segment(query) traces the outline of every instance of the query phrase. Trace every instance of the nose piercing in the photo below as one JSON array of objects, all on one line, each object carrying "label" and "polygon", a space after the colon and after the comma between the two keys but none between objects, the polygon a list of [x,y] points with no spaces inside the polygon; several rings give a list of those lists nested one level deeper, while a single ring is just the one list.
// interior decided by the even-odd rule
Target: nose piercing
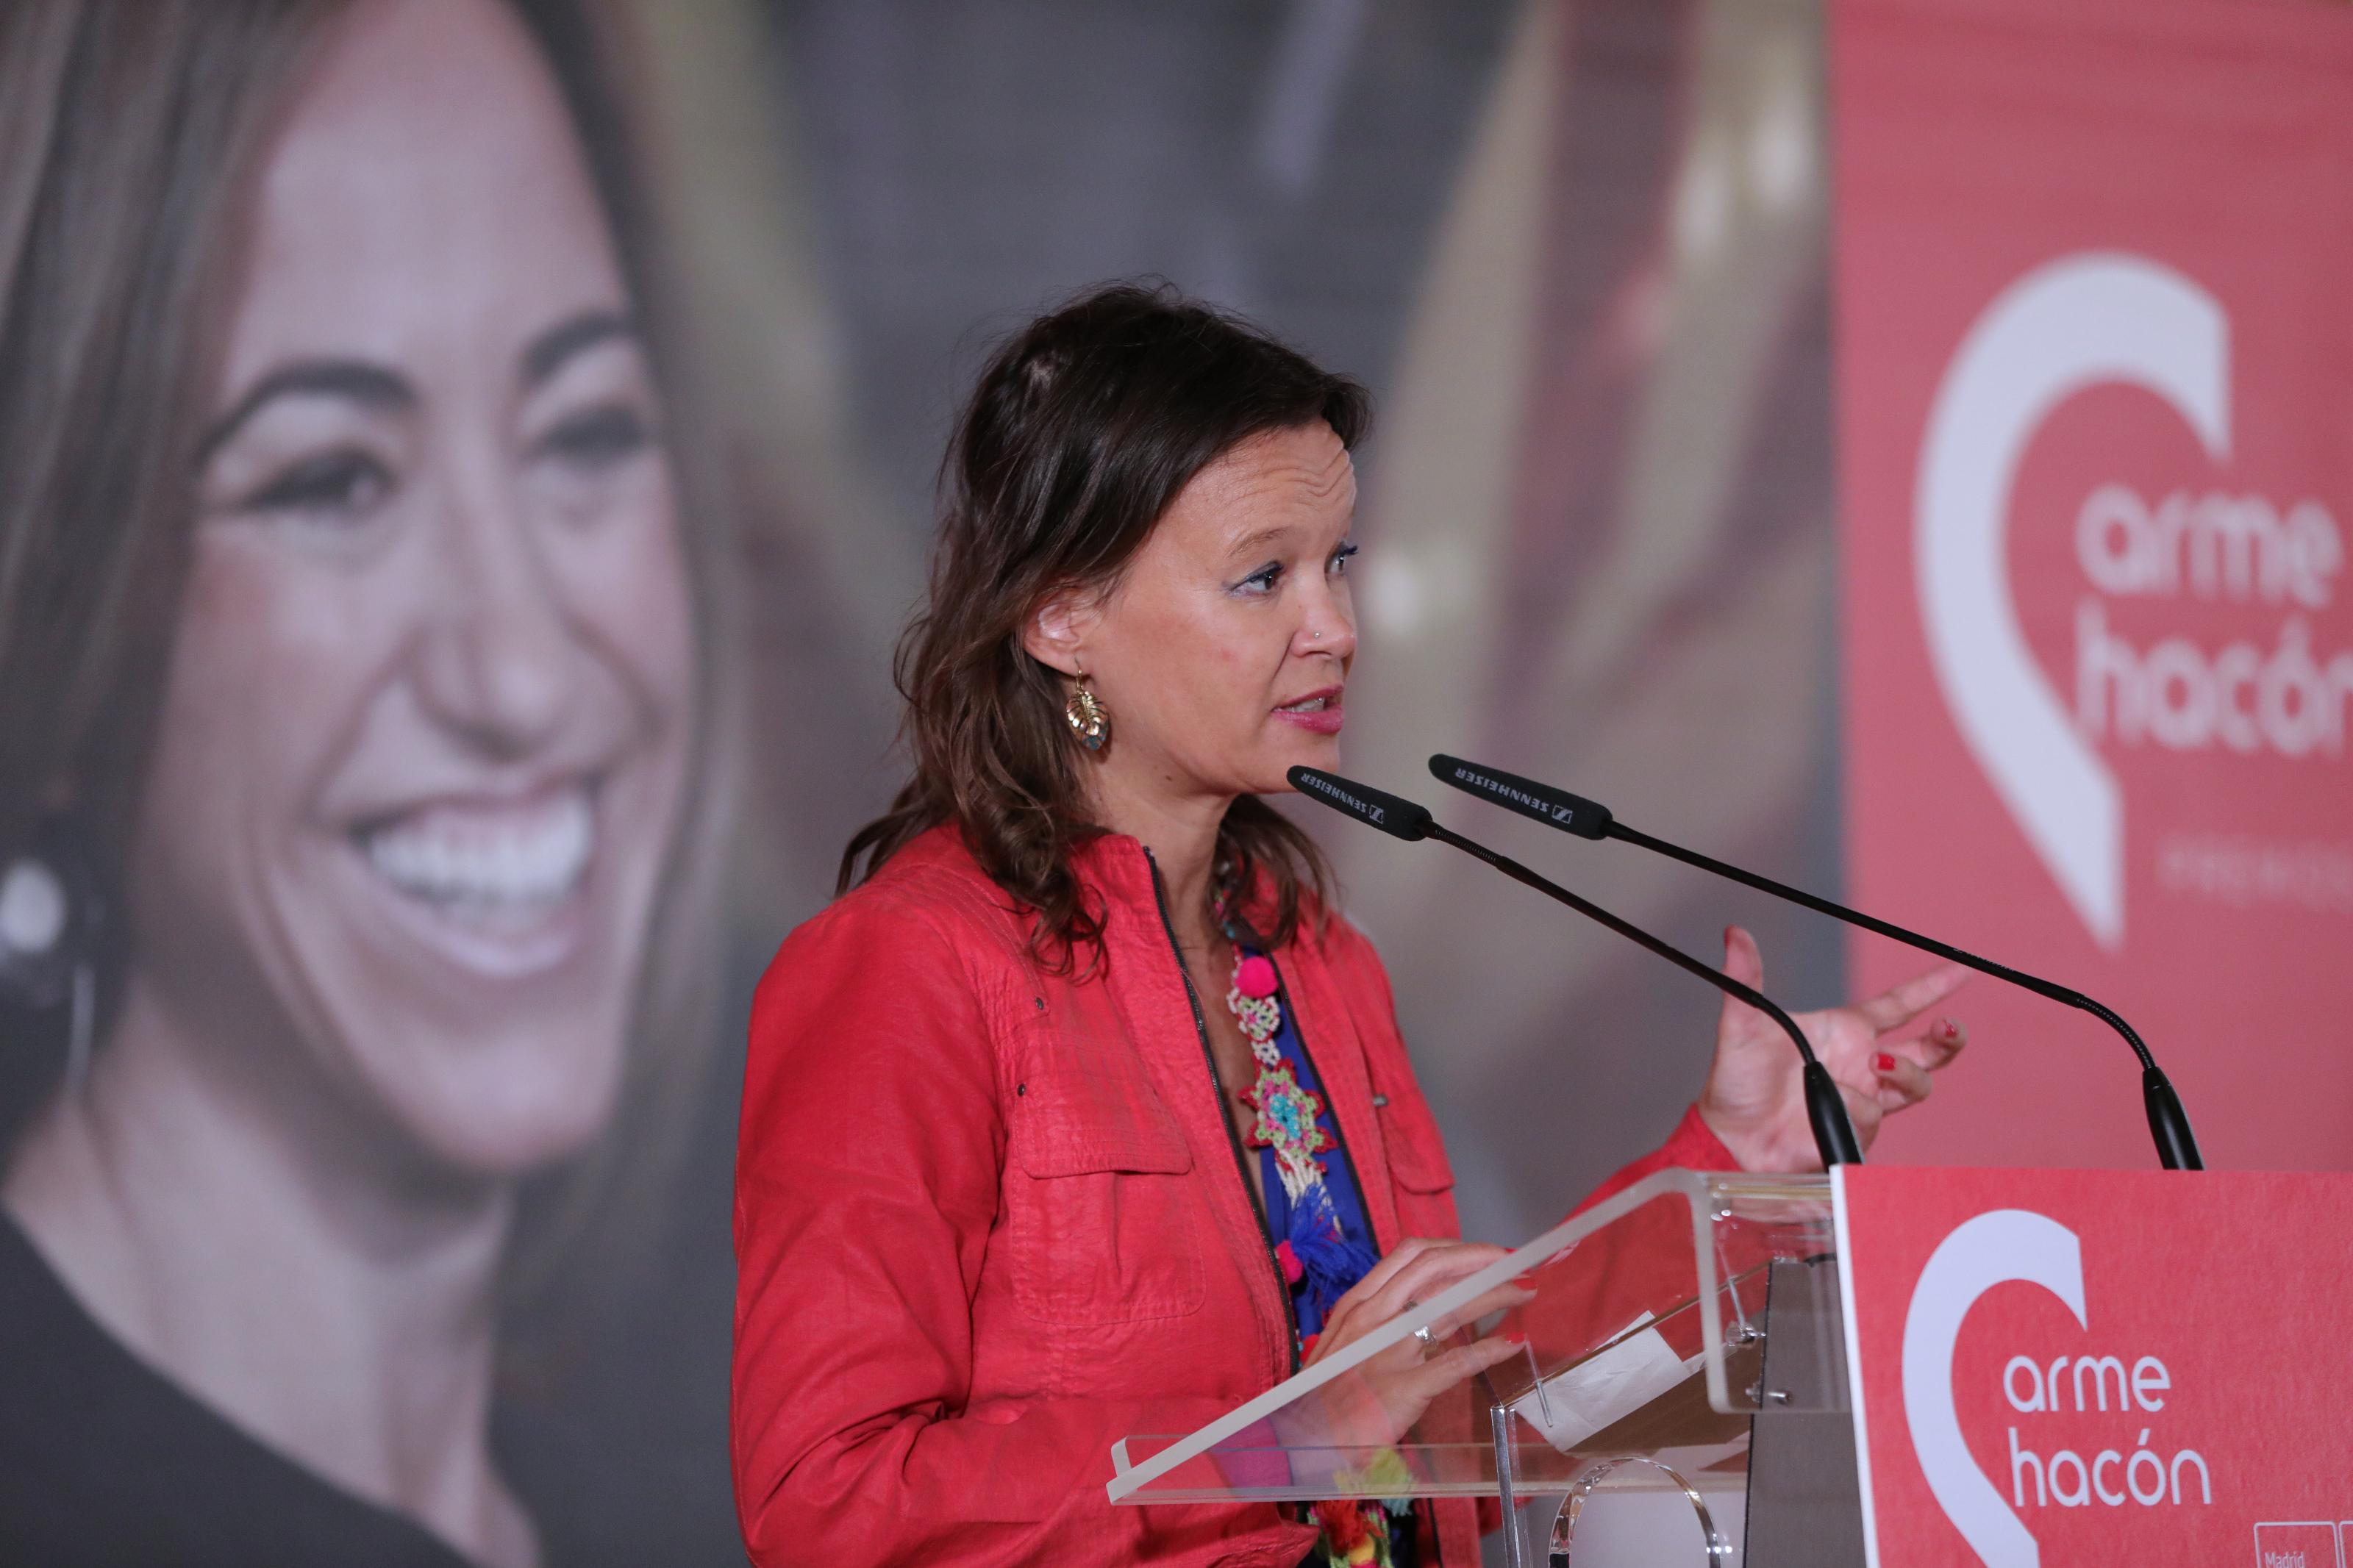
[{"label": "nose piercing", "polygon": [[1311,633],[1311,640],[1321,640],[1321,631],[1314,631]]}]

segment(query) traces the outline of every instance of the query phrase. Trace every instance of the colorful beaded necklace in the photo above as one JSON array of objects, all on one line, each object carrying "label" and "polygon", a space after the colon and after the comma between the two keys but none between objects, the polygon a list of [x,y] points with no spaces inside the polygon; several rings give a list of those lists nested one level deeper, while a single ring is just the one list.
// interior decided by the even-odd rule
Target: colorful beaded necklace
[{"label": "colorful beaded necklace", "polygon": [[1317,1123],[1324,1109],[1320,1098],[1302,1086],[1274,1041],[1282,1023],[1276,970],[1266,956],[1247,952],[1237,943],[1233,983],[1225,1000],[1249,1042],[1259,1071],[1253,1087],[1240,1097],[1257,1115],[1247,1142],[1253,1147],[1272,1148],[1284,1190],[1293,1205],[1301,1204],[1310,1190],[1323,1185],[1323,1163],[1315,1156],[1336,1146]]},{"label": "colorful beaded necklace", "polygon": [[[1338,1147],[1321,1121],[1326,1109],[1321,1097],[1303,1083],[1277,1041],[1284,1021],[1278,975],[1271,959],[1245,949],[1237,934],[1235,938],[1233,981],[1225,1001],[1250,1046],[1258,1073],[1252,1087],[1240,1097],[1254,1114],[1244,1142],[1251,1148],[1269,1150],[1287,1202],[1288,1222],[1274,1248],[1289,1284],[1305,1290],[1320,1323],[1345,1292],[1378,1261],[1367,1247],[1345,1234],[1328,1189],[1323,1154]],[[1301,1348],[1312,1350],[1312,1337]]]}]

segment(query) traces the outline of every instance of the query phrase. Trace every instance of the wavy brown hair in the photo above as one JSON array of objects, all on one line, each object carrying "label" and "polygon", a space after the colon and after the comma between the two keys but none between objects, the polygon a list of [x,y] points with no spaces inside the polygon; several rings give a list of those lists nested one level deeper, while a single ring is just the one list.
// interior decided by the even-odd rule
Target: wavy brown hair
[{"label": "wavy brown hair", "polygon": [[[1102,914],[1084,906],[1071,862],[1078,846],[1106,830],[1089,819],[1077,745],[1065,722],[1062,678],[1024,649],[1022,627],[1051,595],[1113,589],[1179,492],[1203,468],[1255,435],[1324,423],[1352,449],[1369,425],[1370,397],[1356,381],[1324,371],[1254,325],[1164,287],[1119,284],[1093,289],[1020,329],[993,353],[961,415],[942,465],[943,519],[933,553],[927,598],[901,639],[893,676],[905,705],[901,735],[914,769],[887,812],[852,837],[840,861],[837,893],[862,882],[921,832],[954,823],[983,868],[1019,906],[1036,911],[1032,950],[1064,972],[1081,947],[1101,948]],[[1327,862],[1308,835],[1254,795],[1235,801],[1221,825],[1213,889],[1264,887],[1272,897],[1267,940],[1280,946],[1296,931],[1306,892],[1326,893]]]}]

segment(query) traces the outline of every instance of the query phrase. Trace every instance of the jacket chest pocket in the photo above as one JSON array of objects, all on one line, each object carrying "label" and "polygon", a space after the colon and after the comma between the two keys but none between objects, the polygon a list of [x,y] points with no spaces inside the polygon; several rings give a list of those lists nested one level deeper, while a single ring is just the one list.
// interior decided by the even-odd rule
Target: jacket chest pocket
[{"label": "jacket chest pocket", "polygon": [[1029,1073],[1017,1093],[1009,1142],[1004,1228],[1013,1294],[1025,1313],[1040,1321],[1066,1325],[1103,1325],[1188,1315],[1204,1304],[1206,1283],[1191,1153],[1173,1119],[1140,1078],[1059,1064]]},{"label": "jacket chest pocket", "polygon": [[1377,1092],[1377,1116],[1398,1205],[1401,1240],[1416,1237],[1451,1238],[1460,1233],[1452,1193],[1456,1181],[1433,1115],[1418,1088],[1408,1083]]}]

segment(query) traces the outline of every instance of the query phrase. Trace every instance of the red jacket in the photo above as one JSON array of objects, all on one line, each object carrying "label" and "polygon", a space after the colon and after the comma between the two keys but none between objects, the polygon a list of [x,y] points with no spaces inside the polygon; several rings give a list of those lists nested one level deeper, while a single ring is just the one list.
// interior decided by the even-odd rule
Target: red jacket
[{"label": "red jacket", "polygon": [[[791,933],[764,977],[753,1004],[733,1223],[739,1268],[731,1443],[740,1519],[756,1564],[1250,1564],[1294,1568],[1315,1537],[1274,1505],[1113,1507],[1105,1497],[1112,1444],[1124,1435],[1189,1433],[1293,1372],[1286,1294],[1233,1147],[1145,850],[1130,837],[1100,838],[1081,853],[1081,879],[1105,909],[1106,963],[1074,977],[1045,974],[1026,948],[1027,925],[949,830],[934,830],[900,851],[876,877]],[[1382,1252],[1407,1237],[1456,1236],[1451,1170],[1398,1031],[1385,971],[1362,934],[1336,919],[1274,954],[1363,1187]],[[1662,1150],[1618,1173],[1605,1192],[1668,1164],[1728,1168],[1731,1157],[1693,1114]],[[1480,1562],[1472,1505],[1440,1504],[1437,1543],[1449,1568]]]}]

